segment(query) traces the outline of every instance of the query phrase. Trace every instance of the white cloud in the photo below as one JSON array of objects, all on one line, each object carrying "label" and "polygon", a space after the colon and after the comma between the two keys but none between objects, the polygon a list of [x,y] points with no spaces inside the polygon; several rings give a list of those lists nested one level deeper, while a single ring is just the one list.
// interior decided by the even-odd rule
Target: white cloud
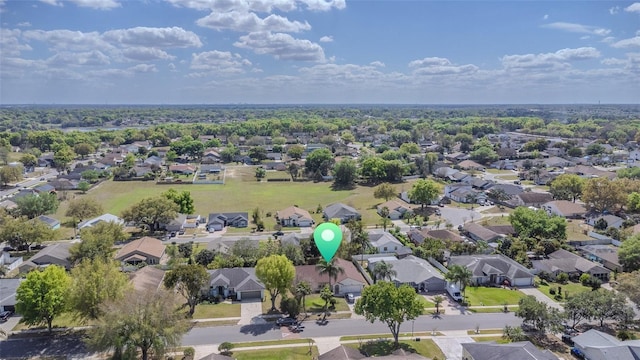
[{"label": "white cloud", "polygon": [[318,11],[327,11],[335,8],[340,10],[345,8],[346,4],[345,0],[300,0],[309,10]]},{"label": "white cloud", "polygon": [[253,50],[255,53],[263,55],[271,55],[280,60],[309,61],[325,62],[325,55],[321,46],[308,40],[293,38],[290,34],[265,32],[254,32],[247,35],[241,36],[238,41],[234,43],[234,46]]},{"label": "white cloud", "polygon": [[72,52],[61,52],[56,54],[47,60],[46,63],[53,66],[62,67],[70,65],[85,66],[101,66],[110,64],[109,58],[100,51],[94,50],[95,51],[77,53],[79,52],[70,53]]},{"label": "white cloud", "polygon": [[385,63],[384,63],[380,61],[374,61],[369,64],[369,65],[377,67],[384,67],[386,66]]},{"label": "white cloud", "polygon": [[612,44],[611,46],[615,48],[623,48],[636,47],[640,47],[640,36],[636,36],[636,37],[621,40]]},{"label": "white cloud", "polygon": [[21,43],[19,39],[21,35],[21,31],[19,29],[9,30],[11,29],[0,28],[0,47],[2,56],[19,56],[22,51],[28,51],[32,50],[30,45]]},{"label": "white cloud", "polygon": [[54,6],[64,6],[64,1],[73,3],[79,7],[89,8],[103,10],[108,10],[120,7],[121,6],[119,2],[115,0],[64,0],[66,1],[58,0],[39,0],[42,2]]},{"label": "white cloud", "polygon": [[191,69],[206,72],[204,73],[196,73],[197,76],[204,75],[225,75],[243,73],[245,72],[245,67],[252,65],[250,61],[246,59],[242,59],[240,55],[227,52],[217,51],[215,50],[196,54],[192,54]]},{"label": "white cloud", "polygon": [[179,27],[156,28],[146,27],[137,27],[133,28],[113,30],[105,32],[102,36],[105,40],[128,45],[152,47],[167,48],[178,47],[176,48],[199,47],[203,45],[198,36],[192,32]]},{"label": "white cloud", "polygon": [[284,12],[294,11],[298,9],[298,4],[303,5],[306,9],[314,11],[328,11],[334,8],[339,9],[343,9],[347,6],[345,0],[255,0],[251,1],[239,0],[165,0],[176,6],[200,10],[211,10],[225,12],[233,10],[256,11],[254,12],[270,13],[277,9]]},{"label": "white cloud", "polygon": [[614,6],[609,9],[609,13],[612,15],[614,15],[618,13],[620,9],[620,7],[618,6]]},{"label": "white cloud", "polygon": [[92,32],[84,33],[79,31],[63,30],[52,30],[48,31],[38,30],[28,30],[23,32],[23,37],[28,40],[33,40],[45,42],[51,45],[54,50],[73,50],[82,51],[99,50],[104,51],[112,47],[111,45],[103,40],[98,32]]},{"label": "white cloud", "polygon": [[532,68],[565,69],[570,68],[569,61],[574,61],[594,59],[599,57],[600,53],[597,49],[590,47],[584,47],[573,49],[563,49],[553,53],[528,54],[522,55],[506,55],[501,58],[502,64],[506,69],[528,69]]},{"label": "white cloud", "polygon": [[30,27],[33,25],[29,22],[21,22],[16,25],[19,27]]},{"label": "white cloud", "polygon": [[606,58],[608,59],[603,59],[601,62],[602,64],[612,66],[619,65],[623,65],[627,63],[627,61],[622,59],[612,58]]},{"label": "white cloud", "polygon": [[140,47],[130,47],[122,50],[123,56],[129,59],[137,61],[143,61],[166,60],[171,60],[175,59],[175,57],[162,50],[156,48]]},{"label": "white cloud", "polygon": [[593,35],[606,36],[610,34],[611,30],[603,28],[598,28],[598,27],[579,24],[574,23],[560,22],[556,22],[554,23],[541,25],[542,27],[576,33],[582,33],[589,34]]},{"label": "white cloud", "polygon": [[303,23],[298,21],[291,21],[284,17],[272,14],[263,19],[259,17],[254,13],[250,12],[241,12],[236,10],[227,12],[213,12],[207,16],[196,21],[199,26],[221,30],[226,29],[241,32],[274,31],[275,32],[298,32],[312,29],[307,22]]},{"label": "white cloud", "polygon": [[172,72],[173,72],[177,71],[176,67],[173,63],[169,63],[168,66],[169,70]]},{"label": "white cloud", "polygon": [[128,70],[135,73],[141,73],[156,72],[158,71],[155,65],[153,64],[139,64],[134,66],[127,69]]},{"label": "white cloud", "polygon": [[640,2],[637,2],[630,5],[624,9],[627,12],[633,12],[640,13]]},{"label": "white cloud", "polygon": [[333,36],[322,36],[319,40],[319,42],[323,42],[325,43],[332,42],[334,41]]},{"label": "white cloud", "polygon": [[412,61],[408,64],[410,68],[414,68],[413,73],[415,75],[447,75],[470,74],[477,72],[479,68],[477,66],[470,64],[457,66],[457,65],[452,64],[447,58],[433,57],[426,58]]},{"label": "white cloud", "polygon": [[543,20],[547,20],[549,17],[548,13],[547,15],[546,13],[543,17]]},{"label": "white cloud", "polygon": [[602,39],[601,42],[608,44],[613,43],[615,41],[615,37],[606,37]]}]

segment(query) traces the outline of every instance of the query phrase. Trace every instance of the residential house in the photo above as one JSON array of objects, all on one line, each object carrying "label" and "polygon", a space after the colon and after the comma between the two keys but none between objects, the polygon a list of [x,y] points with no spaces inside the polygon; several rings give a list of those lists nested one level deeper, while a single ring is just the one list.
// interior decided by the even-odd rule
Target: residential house
[{"label": "residential house", "polygon": [[511,197],[520,194],[524,192],[524,188],[522,186],[509,184],[495,184],[488,189],[490,190],[496,191],[500,190],[504,191],[505,194]]},{"label": "residential house", "polygon": [[483,241],[488,243],[497,241],[503,237],[501,235],[483,226],[472,222],[470,222],[463,225],[462,232],[472,239],[476,241]]},{"label": "residential house", "polygon": [[194,174],[196,170],[195,166],[184,164],[177,164],[173,165],[169,165],[169,171],[176,174],[190,175]]},{"label": "residential house", "polygon": [[46,183],[44,184],[42,184],[35,187],[32,189],[38,194],[44,194],[55,193],[56,191],[55,187],[50,184]]},{"label": "residential house", "polygon": [[542,209],[546,210],[548,214],[552,215],[556,215],[570,219],[580,219],[584,217],[587,211],[583,204],[580,204],[573,202],[565,200],[553,200],[555,201],[550,201],[542,205]]},{"label": "residential house", "polygon": [[84,221],[80,222],[78,225],[78,229],[81,229],[91,227],[97,225],[98,223],[105,222],[113,222],[117,224],[124,224],[124,220],[114,215],[110,214],[107,213],[91,219]]},{"label": "residential house", "polygon": [[386,207],[389,213],[387,217],[392,220],[398,220],[403,218],[407,214],[413,214],[413,210],[407,204],[397,200],[393,199],[385,202],[377,206],[377,213],[382,216],[382,209]]},{"label": "residential house", "polygon": [[528,341],[517,342],[504,344],[499,344],[492,342],[477,342],[462,343],[462,360],[493,360],[497,359],[504,360],[559,360],[559,358],[549,350],[541,350]]},{"label": "residential house", "polygon": [[640,359],[640,340],[634,340],[620,341],[615,337],[606,333],[593,329],[591,329],[580,335],[573,337],[574,346],[585,359],[590,360],[604,360],[608,359],[623,360],[636,360]]},{"label": "residential house", "polygon": [[612,271],[622,272],[623,268],[619,261],[618,253],[619,248],[615,246],[609,245],[587,245],[578,247],[578,249],[582,255],[584,257],[591,261],[596,262],[602,264],[606,268]]},{"label": "residential house", "polygon": [[47,216],[43,215],[36,217],[36,220],[40,221],[46,224],[50,229],[55,230],[59,229],[60,227],[60,221],[54,218]]},{"label": "residential house", "polygon": [[200,360],[234,360],[234,358],[229,356],[224,355],[215,353],[211,353],[199,359]]},{"label": "residential house", "polygon": [[171,232],[176,232],[183,231],[187,229],[192,229],[197,227],[201,219],[200,215],[194,214],[178,214],[175,219],[171,220],[169,223],[164,226],[165,230]]},{"label": "residential house", "polygon": [[478,285],[491,284],[495,285],[522,286],[532,286],[534,282],[534,275],[525,267],[513,260],[501,254],[493,254],[489,255],[451,256],[448,262],[448,268],[452,265],[460,265],[465,267],[471,271],[472,275],[471,283]]},{"label": "residential house", "polygon": [[145,266],[129,274],[129,280],[132,285],[134,290],[147,294],[157,291],[163,287],[163,282],[165,271],[161,269],[151,266]]},{"label": "residential house", "polygon": [[24,262],[18,267],[20,272],[27,272],[40,267],[45,267],[49,265],[58,265],[70,271],[72,263],[68,259],[70,255],[69,248],[74,244],[68,243],[56,243],[47,246],[42,249],[35,255],[28,260]]},{"label": "residential house", "polygon": [[435,176],[440,178],[452,180],[452,176],[460,171],[449,167],[443,166],[436,168],[436,169],[434,173]]},{"label": "residential house", "polygon": [[617,228],[615,229],[620,229],[624,223],[624,219],[614,215],[609,214],[607,215],[603,215],[588,217],[586,221],[588,225],[594,226],[601,220],[605,221],[607,225],[607,229],[609,227]]},{"label": "residential house", "polygon": [[216,163],[221,162],[222,159],[218,151],[211,149],[210,150],[206,150],[201,158],[201,163],[204,164],[212,164]]},{"label": "residential house", "polygon": [[79,181],[80,180],[72,180],[61,178],[57,178],[59,179],[53,179],[48,182],[48,183],[56,189],[56,191],[66,191],[78,189],[77,188]]},{"label": "residential house", "polygon": [[377,258],[369,259],[368,271],[373,272],[375,265],[378,261],[384,261],[389,264],[396,273],[391,280],[397,285],[407,284],[413,287],[420,292],[433,292],[444,291],[446,287],[446,282],[443,274],[427,261],[412,255],[410,255],[402,259],[388,260],[384,260]]},{"label": "residential house", "polygon": [[479,178],[474,176],[470,176],[463,179],[463,183],[470,185],[475,189],[484,190],[486,190],[491,187],[494,183],[490,181]]},{"label": "residential house", "polygon": [[0,311],[15,311],[16,297],[16,291],[20,284],[25,279],[10,279],[2,278],[0,281]]},{"label": "residential house", "polygon": [[[368,357],[357,349],[345,345],[341,345],[325,353],[321,354],[318,358],[318,360],[358,360],[367,359]],[[397,349],[388,355],[377,357],[375,359],[386,360],[429,360],[426,358],[416,353],[407,351],[403,349]]]},{"label": "residential house", "polygon": [[444,155],[445,159],[451,162],[456,163],[460,162],[469,158],[469,155],[461,152],[455,152],[448,154]]},{"label": "residential house", "polygon": [[608,281],[609,277],[611,271],[596,262],[590,261],[578,255],[563,249],[558,250],[549,254],[548,259],[540,260],[533,260],[532,265],[536,272],[544,271],[556,275],[560,273],[565,273],[572,277],[578,278],[581,274],[586,273],[599,279],[604,282]]},{"label": "residential house", "polygon": [[549,193],[545,192],[524,192],[513,196],[505,202],[506,205],[513,208],[521,206],[528,207],[533,207],[540,208],[544,204],[553,200],[553,195]]},{"label": "residential house", "polygon": [[158,156],[154,155],[152,155],[144,160],[143,163],[145,166],[153,168],[155,167],[158,168],[162,166],[164,162],[162,158]]},{"label": "residential house", "polygon": [[216,231],[220,231],[226,226],[241,228],[247,227],[249,223],[248,212],[231,212],[229,213],[213,213],[209,214],[207,225],[207,230],[210,232]]},{"label": "residential house", "polygon": [[302,240],[307,240],[310,238],[311,234],[306,234],[293,232],[291,233],[287,233],[284,235],[279,237],[279,239],[281,246],[291,245],[299,247]]},{"label": "residential house", "polygon": [[569,174],[576,174],[582,177],[588,178],[599,177],[605,177],[612,180],[617,176],[615,172],[607,171],[600,170],[596,168],[591,166],[581,165],[575,165],[577,166],[565,168],[565,172]]},{"label": "residential house", "polygon": [[500,235],[504,235],[505,236],[510,235],[515,236],[516,232],[512,225],[486,225],[484,227]]},{"label": "residential house", "polygon": [[[23,257],[21,256],[16,257],[12,257],[10,253],[5,251],[4,250],[0,256],[0,266],[4,266],[5,267],[7,272],[9,272],[19,267],[23,262]],[[0,295],[1,297],[1,292]]]},{"label": "residential house", "polygon": [[124,263],[132,265],[137,265],[143,263],[150,265],[159,264],[163,261],[163,257],[165,253],[166,246],[161,242],[163,241],[150,237],[144,237],[137,240],[131,241],[118,250],[115,256],[115,259]]},{"label": "residential house", "polygon": [[18,208],[18,206],[14,201],[6,199],[7,200],[4,200],[0,201],[0,208],[2,208],[8,211],[13,210]]},{"label": "residential house", "polygon": [[132,175],[135,177],[144,177],[148,175],[146,174],[153,174],[153,170],[151,167],[145,166],[135,166],[131,168],[130,173]]},{"label": "residential house", "polygon": [[222,268],[208,271],[210,278],[209,287],[206,291],[209,296],[214,298],[219,296],[225,299],[229,298],[240,301],[242,300],[257,299],[264,301],[265,297],[265,287],[255,274],[255,268]]},{"label": "residential house", "polygon": [[353,219],[357,220],[361,219],[361,214],[357,210],[352,207],[342,203],[334,203],[325,207],[323,213],[323,217],[327,222],[331,219],[340,219],[341,223],[346,223]]},{"label": "residential house", "polygon": [[276,212],[276,220],[278,224],[284,227],[309,227],[313,225],[314,221],[312,217],[308,211],[300,208],[296,206],[292,206]]},{"label": "residential house", "polygon": [[[493,168],[501,170],[515,170],[517,167],[516,160],[504,159],[503,160],[499,160],[489,165],[492,169]],[[499,154],[504,153],[511,153],[515,154],[515,151],[499,149],[504,151],[498,151],[499,156],[502,156]]]},{"label": "residential house", "polygon": [[[352,262],[343,259],[334,258],[335,264],[343,269],[344,273],[339,272],[336,279],[331,279],[334,294],[341,295],[348,293],[360,294],[363,288],[368,284],[364,277],[358,270]],[[309,282],[313,291],[318,292],[329,283],[329,276],[326,274],[319,274],[316,265],[301,265],[296,267],[296,279],[294,283],[304,280]]]},{"label": "residential house", "polygon": [[394,236],[390,233],[386,231],[380,230],[370,230],[368,233],[368,238],[370,243],[372,247],[376,249],[378,253],[394,253],[398,251],[404,247],[402,243]]},{"label": "residential house", "polygon": [[455,233],[449,230],[443,229],[436,230],[425,228],[421,229],[411,229],[407,234],[409,238],[414,244],[419,245],[421,244],[428,238],[436,239],[447,242],[461,242],[465,240],[462,237]]},{"label": "residential house", "polygon": [[472,160],[464,160],[457,164],[457,168],[458,167],[463,170],[470,170],[485,171],[485,166],[482,165]]}]

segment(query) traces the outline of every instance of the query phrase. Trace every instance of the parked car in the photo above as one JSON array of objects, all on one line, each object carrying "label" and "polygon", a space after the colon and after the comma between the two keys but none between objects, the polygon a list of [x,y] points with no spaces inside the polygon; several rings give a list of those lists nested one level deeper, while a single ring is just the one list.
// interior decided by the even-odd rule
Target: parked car
[{"label": "parked car", "polygon": [[11,311],[2,311],[4,312],[0,312],[0,321],[2,322],[6,322],[10,316],[11,317],[13,314],[13,312]]},{"label": "parked car", "polygon": [[276,325],[281,326],[286,326],[297,325],[297,323],[298,323],[296,319],[288,317],[281,317],[283,318],[278,318],[276,321]]},{"label": "parked car", "polygon": [[284,234],[285,233],[281,231],[277,231],[273,233],[274,238],[275,237],[279,236],[283,236]]},{"label": "parked car", "polygon": [[185,230],[183,229],[182,229],[177,233],[180,235],[184,235],[185,234]]},{"label": "parked car", "polygon": [[346,294],[345,295],[345,299],[347,302],[348,303],[354,303],[355,299],[355,297],[353,293],[348,293]]}]

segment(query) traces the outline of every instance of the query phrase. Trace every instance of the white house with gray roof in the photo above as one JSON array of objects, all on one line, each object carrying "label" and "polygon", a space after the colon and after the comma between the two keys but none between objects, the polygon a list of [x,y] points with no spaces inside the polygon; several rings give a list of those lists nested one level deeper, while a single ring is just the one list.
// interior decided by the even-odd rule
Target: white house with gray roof
[{"label": "white house with gray roof", "polygon": [[612,336],[594,329],[591,329],[584,333],[572,338],[575,348],[583,354],[585,360],[635,360],[640,359],[640,340],[633,340],[621,341]]},{"label": "white house with gray roof", "polygon": [[425,260],[411,255],[402,259],[392,258],[375,258],[369,259],[369,270],[372,271],[378,261],[384,261],[392,266],[392,268],[397,274],[392,277],[392,281],[398,285],[407,284],[413,287],[418,291],[423,292],[431,292],[444,291],[446,286],[446,282],[442,273]]},{"label": "white house with gray roof", "polygon": [[453,256],[449,259],[448,266],[455,265],[460,265],[465,267],[470,270],[472,274],[472,278],[471,282],[477,285],[492,284],[499,285],[503,285],[506,280],[510,286],[532,286],[534,281],[534,275],[526,268],[512,259],[500,254],[494,254],[490,255],[481,255]]}]

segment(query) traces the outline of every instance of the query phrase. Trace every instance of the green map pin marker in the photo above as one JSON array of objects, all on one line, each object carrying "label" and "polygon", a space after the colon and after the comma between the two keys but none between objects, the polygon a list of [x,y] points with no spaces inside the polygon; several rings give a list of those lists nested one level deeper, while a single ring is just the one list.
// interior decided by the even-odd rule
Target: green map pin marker
[{"label": "green map pin marker", "polygon": [[315,243],[321,254],[326,261],[330,262],[334,256],[340,245],[342,240],[342,232],[340,228],[333,223],[323,223],[316,227],[314,234]]}]

